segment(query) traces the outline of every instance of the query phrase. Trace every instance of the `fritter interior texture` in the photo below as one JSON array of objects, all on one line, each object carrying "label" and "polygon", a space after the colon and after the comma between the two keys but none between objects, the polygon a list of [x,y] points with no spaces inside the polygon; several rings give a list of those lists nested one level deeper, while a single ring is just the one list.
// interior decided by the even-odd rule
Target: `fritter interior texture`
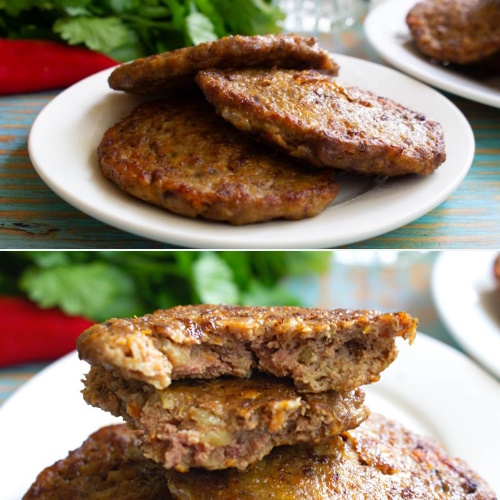
[{"label": "fritter interior texture", "polygon": [[426,0],[416,4],[409,12],[406,19],[409,28],[420,51],[430,57],[440,61],[461,64],[468,64],[480,62],[500,51],[500,2],[496,0]]},{"label": "fritter interior texture", "polygon": [[122,190],[131,195],[180,215],[228,222],[237,225],[259,222],[277,218],[300,219],[317,215],[327,207],[337,195],[338,189],[333,173],[310,168],[255,142],[251,137],[246,136],[219,117],[201,95],[145,103],[140,106],[106,132],[98,148],[98,157],[103,174]]},{"label": "fritter interior texture", "polygon": [[172,468],[184,472],[193,467],[202,467],[209,470],[223,469],[233,467],[242,470],[269,453],[274,446],[299,443],[318,444],[344,431],[355,427],[368,417],[368,409],[363,405],[364,393],[359,389],[344,397],[332,391],[316,394],[308,393],[299,395],[291,380],[260,375],[248,379],[220,378],[208,381],[202,380],[175,381],[168,389],[157,390],[140,382],[130,382],[100,367],[93,367],[85,379],[84,399],[90,404],[122,417],[133,427],[144,431],[144,443],[141,448],[146,456],[168,468]]},{"label": "fritter interior texture", "polygon": [[329,445],[314,448],[297,446],[275,448],[272,453],[243,472],[231,470],[210,472],[199,469],[185,474],[168,471],[168,482],[171,492],[177,500],[292,500],[301,499],[316,500],[339,499],[348,500],[399,499],[431,499],[494,500],[496,496],[492,489],[473,471],[462,460],[449,457],[440,444],[432,440],[412,433],[401,425],[378,415],[373,415],[356,429],[333,439]]},{"label": "fritter interior texture", "polygon": [[68,456],[42,471],[22,499],[27,500],[37,499],[42,500],[167,500],[173,499],[169,492],[165,475],[165,470],[143,456],[138,447],[140,442],[138,431],[127,430],[125,425],[115,425],[102,428],[94,433],[77,449],[71,452]]},{"label": "fritter interior texture", "polygon": [[382,314],[372,311],[331,310],[290,307],[253,307],[204,305],[180,306],[137,318],[113,319],[88,329],[77,339],[77,347],[80,357],[93,365],[101,365],[109,369],[117,369],[125,379],[143,381],[159,389],[167,388],[173,379],[194,378],[208,379],[226,375],[249,379],[253,371],[260,370],[279,377],[291,377],[299,390],[314,392],[333,390],[344,394],[362,385],[376,381],[380,378],[380,373],[398,356],[395,338],[401,337],[412,342],[416,334],[417,320],[404,312]]},{"label": "fritter interior texture", "polygon": [[294,68],[314,68],[324,70],[336,76],[339,67],[330,57],[327,51],[320,48],[315,38],[292,35],[267,35],[245,36],[238,35],[226,37],[216,41],[203,43],[193,47],[187,47],[140,59],[120,66],[114,70],[109,79],[109,84],[111,88],[137,94],[149,94],[175,90],[182,90],[194,86],[194,78],[198,70],[211,67],[224,68],[256,67],[269,68],[273,67]]},{"label": "fritter interior texture", "polygon": [[420,175],[429,175],[446,159],[443,131],[440,124],[389,99],[355,87],[344,86],[336,79],[313,70],[298,71],[274,69],[224,70],[211,69],[198,72],[196,80],[209,102],[213,104],[219,114],[239,129],[254,134],[262,140],[281,148],[291,155],[303,159],[316,166],[340,169],[372,175],[394,176],[412,173]]}]

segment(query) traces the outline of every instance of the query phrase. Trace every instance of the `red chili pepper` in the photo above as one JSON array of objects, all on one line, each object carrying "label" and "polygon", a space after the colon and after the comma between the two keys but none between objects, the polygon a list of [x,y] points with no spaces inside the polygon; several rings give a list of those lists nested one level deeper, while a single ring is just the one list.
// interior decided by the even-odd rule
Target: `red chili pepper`
[{"label": "red chili pepper", "polygon": [[25,298],[0,296],[0,366],[9,364],[42,360],[55,359],[75,349],[76,338],[94,322],[82,317],[70,317],[57,308],[41,309]]},{"label": "red chili pepper", "polygon": [[80,46],[71,46],[55,42],[35,40],[0,39],[0,95],[36,91],[66,87],[94,73],[117,64],[117,62],[105,55]]}]

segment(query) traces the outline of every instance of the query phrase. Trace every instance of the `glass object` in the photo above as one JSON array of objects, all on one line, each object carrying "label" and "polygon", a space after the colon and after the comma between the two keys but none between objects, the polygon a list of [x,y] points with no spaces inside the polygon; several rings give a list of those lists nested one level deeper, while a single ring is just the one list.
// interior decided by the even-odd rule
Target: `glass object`
[{"label": "glass object", "polygon": [[274,3],[280,7],[286,14],[286,18],[284,22],[284,27],[285,31],[301,34],[308,34],[318,36],[325,33],[337,33],[353,25],[360,17],[363,10],[363,0],[274,0]]}]

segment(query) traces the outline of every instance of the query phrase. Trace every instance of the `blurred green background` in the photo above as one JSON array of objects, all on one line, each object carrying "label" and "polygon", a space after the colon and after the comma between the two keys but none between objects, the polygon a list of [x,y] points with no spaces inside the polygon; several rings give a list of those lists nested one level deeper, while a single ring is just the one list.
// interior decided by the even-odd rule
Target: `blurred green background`
[{"label": "blurred green background", "polygon": [[[3,252],[0,267],[0,295],[15,295],[35,301],[41,307],[58,306],[70,314],[83,315],[97,322],[112,316],[132,316],[175,305],[200,302],[275,305],[302,305],[316,307],[362,309],[374,309],[387,312],[405,310],[419,319],[419,330],[461,350],[440,319],[432,298],[431,281],[433,266],[440,253],[433,251],[352,250],[332,251],[278,251],[274,252],[228,251],[66,252]],[[6,367],[0,372],[0,403],[28,378],[46,366],[48,362],[35,362]],[[3,335],[15,335],[15,331],[8,331]]]},{"label": "blurred green background", "polygon": [[183,304],[216,303],[251,305],[301,305],[307,300],[301,294],[293,292],[282,282],[286,278],[328,274],[332,255],[328,252],[292,252],[167,251],[121,252],[115,251],[27,251],[23,252],[3,252],[0,267],[0,295],[25,295],[41,308],[58,307],[70,315],[81,315],[95,321],[102,321],[111,317],[139,316],[154,310]]}]

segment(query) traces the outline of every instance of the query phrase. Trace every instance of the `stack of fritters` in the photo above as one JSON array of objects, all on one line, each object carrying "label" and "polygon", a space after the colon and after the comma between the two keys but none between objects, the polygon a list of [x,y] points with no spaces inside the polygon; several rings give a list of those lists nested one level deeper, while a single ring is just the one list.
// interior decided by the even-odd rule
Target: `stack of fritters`
[{"label": "stack of fritters", "polygon": [[395,339],[400,337],[413,342],[417,321],[405,313],[383,314],[368,311],[326,310],[285,307],[233,307],[208,305],[179,307],[134,319],[114,319],[88,329],[78,340],[79,355],[91,363],[83,393],[86,401],[125,419],[128,425],[109,426],[98,431],[68,457],[41,472],[24,499],[88,498],[93,499],[260,499],[441,498],[494,499],[494,492],[463,461],[450,458],[436,442],[420,437],[379,415],[368,416],[360,385],[376,381],[397,355]]},{"label": "stack of fritters", "polygon": [[302,443],[322,444],[344,431],[357,427],[369,414],[363,403],[364,395],[359,386],[377,380],[381,371],[393,361],[397,352],[394,340],[399,335],[412,341],[417,322],[404,313],[382,315],[365,311],[327,311],[319,309],[239,307],[201,305],[179,307],[136,319],[114,320],[92,327],[80,336],[78,344],[79,355],[93,366],[85,381],[84,398],[88,403],[122,417],[133,427],[144,431],[143,453],[163,465],[183,472],[194,466],[212,470],[232,467],[243,469],[269,453],[274,446]]},{"label": "stack of fritters", "polygon": [[343,86],[336,78],[339,67],[313,38],[305,38],[294,35],[269,35],[248,37],[235,36],[138,60],[115,69],[108,80],[113,89],[143,95],[163,95],[163,99],[142,105],[105,133],[97,152],[103,173],[125,192],[181,215],[228,222],[238,225],[278,218],[297,219],[314,216],[326,208],[337,195],[338,188],[333,175],[335,169],[371,175],[394,176],[412,173],[422,175],[430,174],[446,159],[441,125],[388,99],[354,87]]}]

